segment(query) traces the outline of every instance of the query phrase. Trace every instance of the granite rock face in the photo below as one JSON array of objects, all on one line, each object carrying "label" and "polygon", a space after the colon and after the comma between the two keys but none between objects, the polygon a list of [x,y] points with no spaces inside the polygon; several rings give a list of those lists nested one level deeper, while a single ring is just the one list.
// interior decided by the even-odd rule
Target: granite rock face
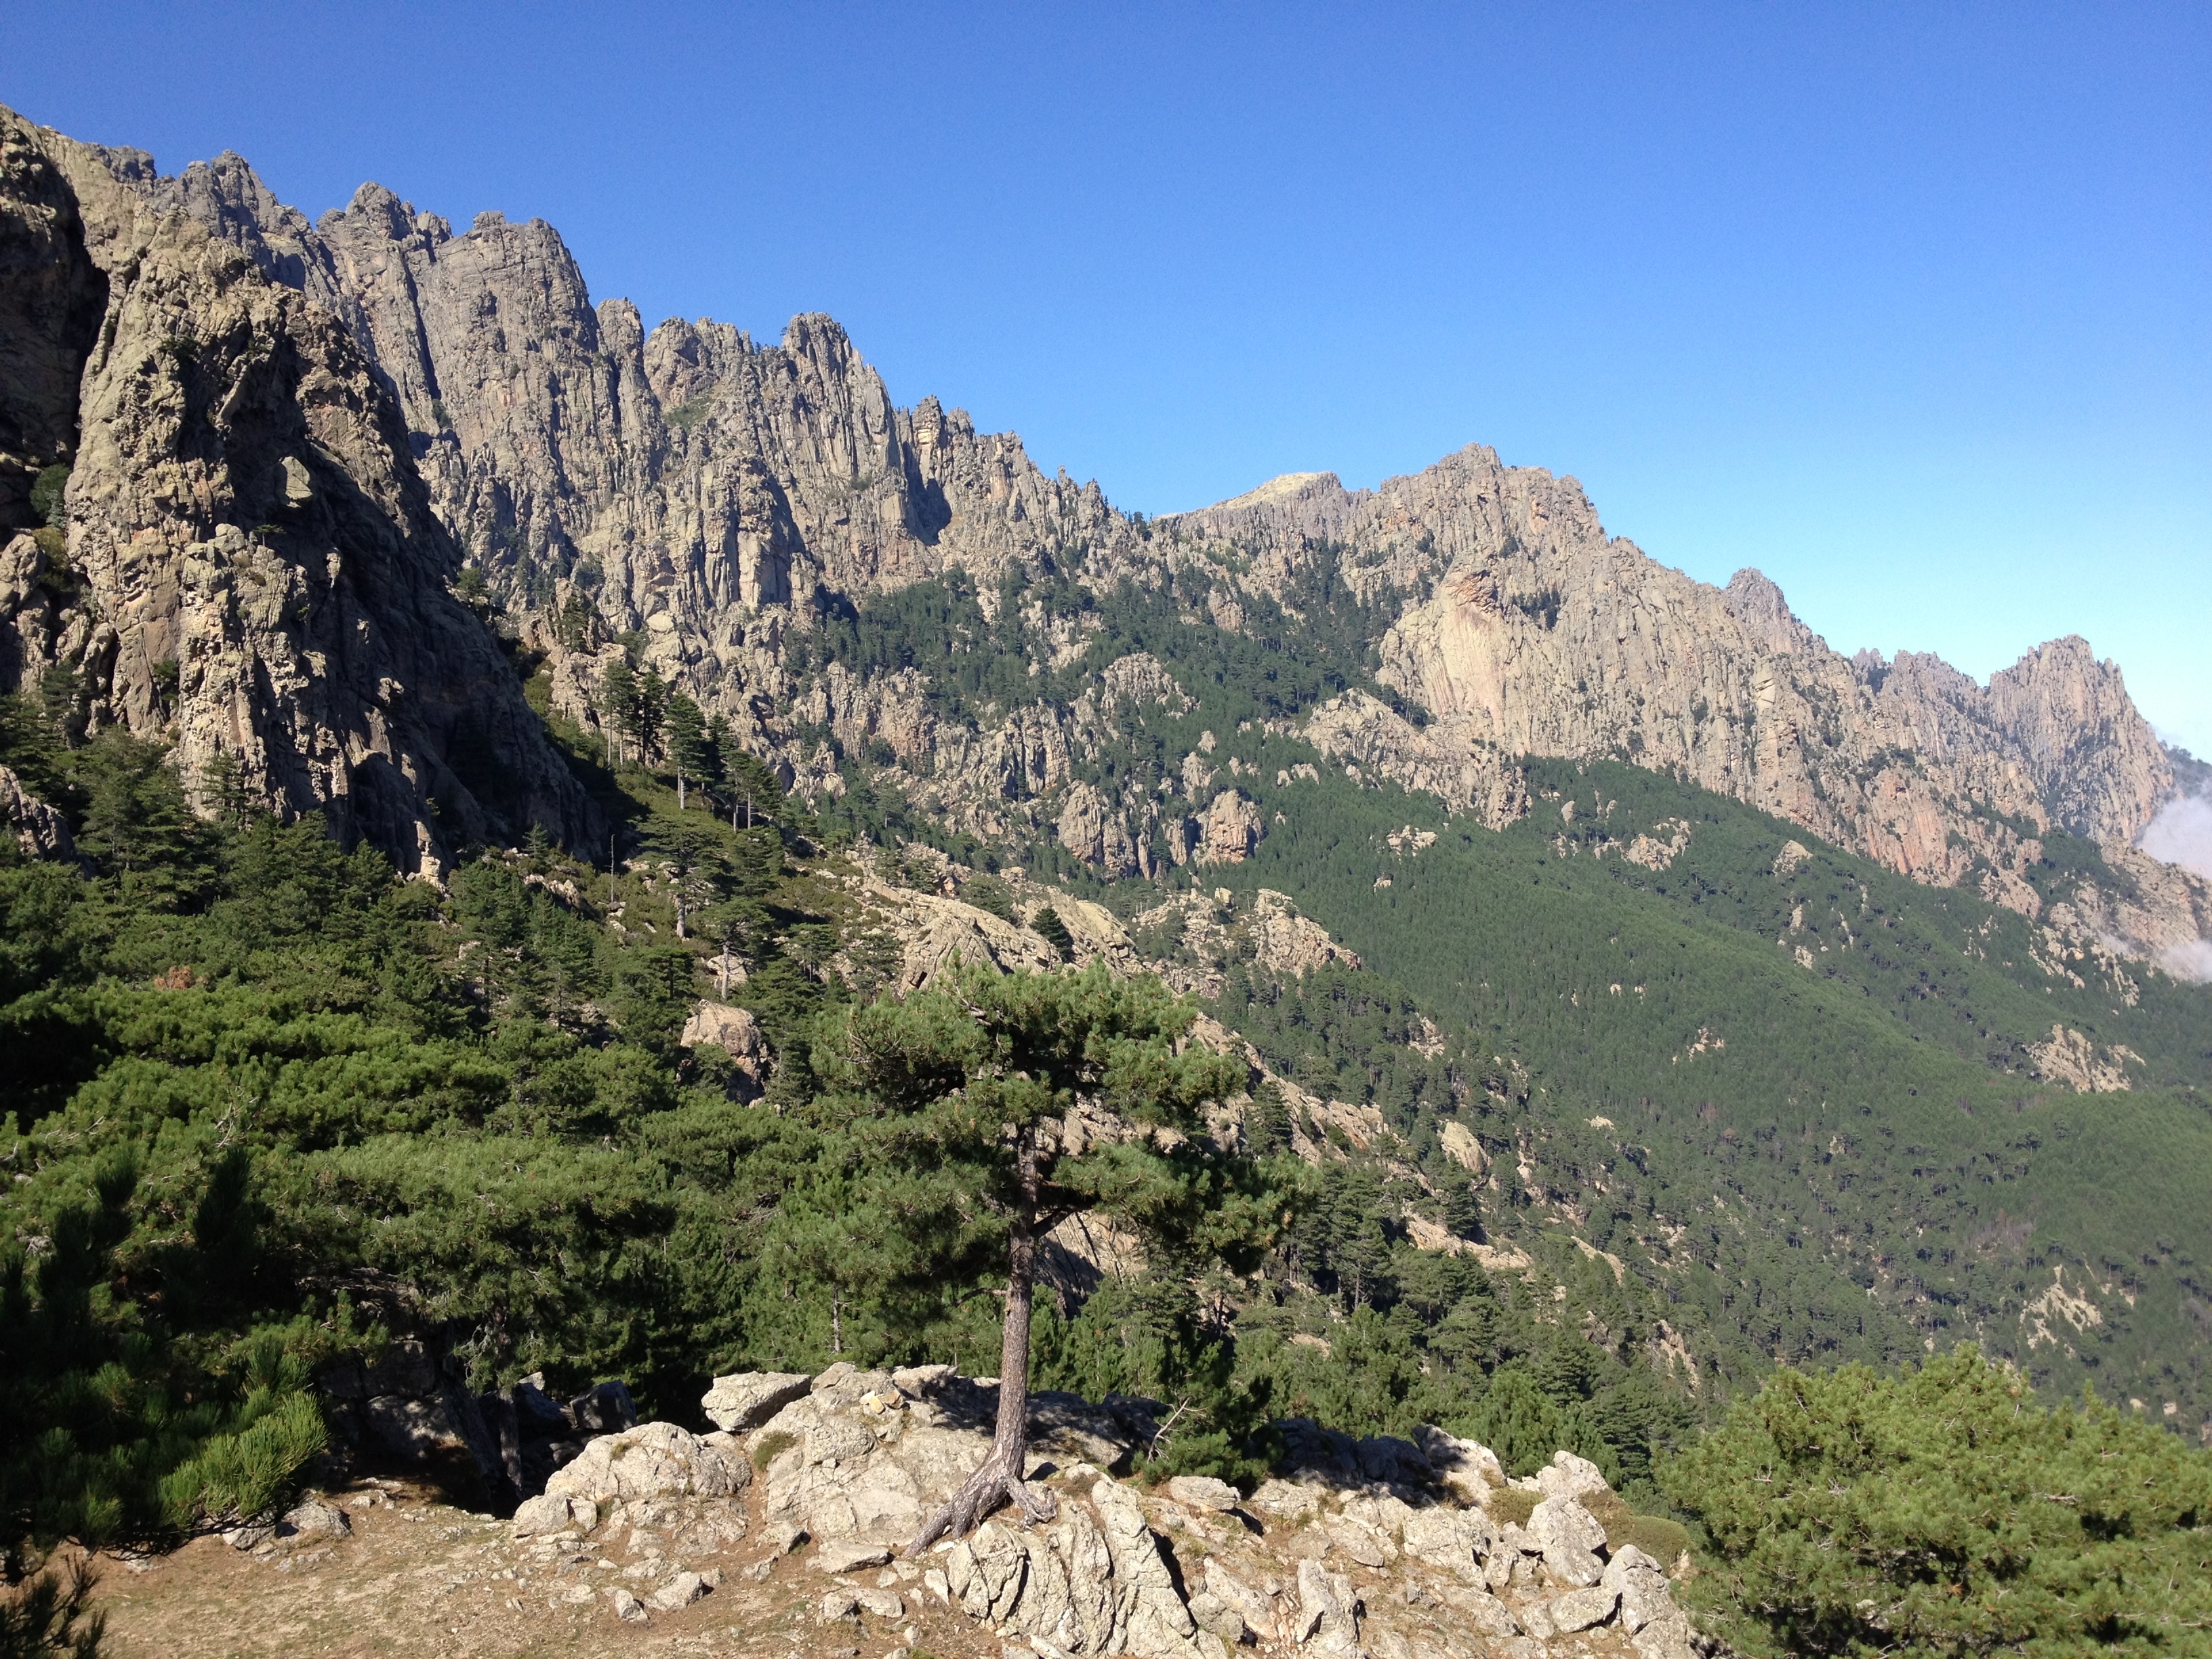
[{"label": "granite rock face", "polygon": [[1,626],[7,678],[15,685],[57,662],[74,673],[87,729],[114,724],[171,740],[188,789],[204,804],[228,771],[258,801],[287,816],[319,808],[342,836],[366,836],[411,869],[438,870],[459,840],[526,833],[532,823],[580,842],[595,831],[590,805],[544,736],[495,641],[446,587],[458,556],[431,506],[379,374],[336,316],[276,281],[186,215],[158,211],[149,158],[76,143],[0,112],[0,215],[17,269],[0,288],[0,353],[27,368],[7,395],[12,431],[40,463],[68,465],[64,556],[34,588],[10,579]]},{"label": "granite rock face", "polygon": [[[1188,706],[1170,673],[1141,652],[1065,690],[946,718],[928,664],[860,672],[814,649],[822,619],[925,578],[958,575],[992,617],[1011,601],[1036,674],[1082,660],[1096,620],[1009,596],[1009,575],[1173,592],[1190,618],[1235,632],[1322,577],[1368,607],[1383,701],[1354,690],[1308,711],[1291,729],[1353,776],[1418,788],[1495,828],[1528,810],[1519,755],[1624,758],[1735,796],[1931,884],[1966,883],[2032,916],[2046,902],[2025,877],[2053,830],[2127,850],[2174,786],[2172,766],[2111,666],[2074,637],[2045,644],[1983,687],[1929,656],[1844,658],[1808,630],[1758,571],[1706,586],[1607,535],[1578,483],[1471,447],[1419,473],[1352,492],[1328,473],[1291,475],[1218,506],[1146,524],[930,398],[902,409],[835,321],[802,314],[771,345],[713,321],[645,322],[626,301],[597,301],[554,228],[485,213],[462,232],[374,184],[312,225],[231,155],[162,179],[146,159],[21,131],[13,141],[0,259],[16,271],[0,321],[23,368],[0,422],[16,491],[70,426],[67,365],[100,315],[137,316],[110,273],[146,280],[106,222],[147,224],[222,275],[171,309],[211,308],[191,334],[201,380],[246,386],[217,301],[263,311],[343,399],[319,394],[313,446],[271,438],[222,478],[157,470],[167,451],[124,444],[196,380],[103,415],[104,380],[83,379],[84,442],[176,501],[209,499],[169,545],[204,550],[171,605],[110,551],[147,529],[90,477],[70,495],[88,580],[122,598],[109,638],[35,596],[10,602],[0,652],[95,660],[115,718],[160,719],[170,638],[159,616],[209,605],[208,584],[262,560],[257,526],[332,511],[334,460],[406,550],[422,549],[433,611],[454,557],[477,569],[548,661],[556,706],[590,730],[610,640],[623,633],[806,794],[836,793],[856,753],[951,827],[994,841],[1051,836],[1109,878],[1248,857],[1268,827],[1218,761],[1196,754],[1164,781],[1102,767],[1152,709]],[[436,832],[407,802],[431,797],[489,823],[574,812],[515,732],[459,731],[483,703],[447,697],[416,661],[367,678],[335,576],[279,542],[287,573],[263,569],[232,657],[270,661],[286,729],[238,748],[277,798],[327,800],[428,848]],[[2079,912],[2138,955],[2194,946],[2212,889],[2182,872]],[[222,746],[208,711],[245,695],[233,679],[190,677],[179,744],[193,765]],[[523,798],[508,805],[453,759],[492,753]],[[294,612],[325,630],[286,648],[274,637]],[[101,178],[100,224],[84,217],[80,173]]]},{"label": "granite rock face", "polygon": [[[1382,643],[1384,680],[1437,718],[1437,739],[1460,752],[1628,757],[1777,812],[1905,872],[1942,882],[1961,875],[1960,849],[1947,848],[1941,830],[1981,808],[2119,845],[2138,834],[2173,782],[2165,752],[2128,699],[2118,670],[2071,637],[2039,647],[1984,688],[1929,656],[1844,659],[1796,620],[1772,581],[1748,569],[1717,590],[1657,564],[1626,540],[1608,537],[1575,480],[1500,465],[1493,451],[1474,445],[1421,473],[1355,493],[1323,474],[1287,491],[1225,503],[1176,520],[1286,565],[1321,542],[1343,545],[1343,579],[1401,611]],[[1919,757],[1919,768],[1886,763],[1900,750]]]},{"label": "granite rock face", "polygon": [[73,837],[63,814],[27,790],[12,769],[0,766],[0,823],[14,829],[21,851],[28,857],[67,860],[76,857]]}]

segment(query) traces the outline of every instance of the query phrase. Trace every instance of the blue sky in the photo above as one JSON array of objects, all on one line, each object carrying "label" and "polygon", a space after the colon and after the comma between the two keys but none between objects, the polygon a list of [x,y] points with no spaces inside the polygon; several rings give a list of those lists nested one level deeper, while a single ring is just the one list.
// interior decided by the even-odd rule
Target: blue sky
[{"label": "blue sky", "polygon": [[1282,471],[1333,469],[1355,486],[1418,468],[1471,440],[1583,480],[1611,530],[1706,580],[1756,563],[1836,647],[1931,649],[1982,677],[2043,639],[2076,631],[2122,665],[2142,707],[2169,737],[2212,754],[2212,6],[2172,5],[1321,6],[120,6],[14,0],[0,100],[78,137],[149,149],[166,171],[232,147],[311,215],[373,178],[463,226],[483,207],[559,226],[599,295],[629,295],[647,316],[715,315],[773,338],[796,310],[841,319],[903,403],[933,392],[1133,508],[1166,512],[1228,496]]}]

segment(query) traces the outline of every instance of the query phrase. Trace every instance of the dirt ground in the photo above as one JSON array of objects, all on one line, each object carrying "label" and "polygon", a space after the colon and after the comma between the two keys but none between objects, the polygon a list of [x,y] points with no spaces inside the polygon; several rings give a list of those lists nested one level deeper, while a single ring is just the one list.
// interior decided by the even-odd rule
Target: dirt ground
[{"label": "dirt ground", "polygon": [[[351,1521],[350,1535],[257,1554],[204,1537],[166,1557],[138,1561],[101,1557],[96,1602],[106,1613],[115,1659],[277,1659],[402,1656],[412,1659],[576,1659],[600,1656],[723,1655],[775,1659],[876,1659],[917,1645],[935,1659],[998,1659],[994,1635],[923,1590],[919,1570],[903,1565],[834,1578],[810,1569],[805,1553],[777,1559],[761,1528],[715,1554],[668,1556],[666,1540],[635,1533],[611,1551],[601,1538],[581,1548],[514,1540],[508,1522],[455,1509],[403,1482],[375,1482],[329,1495]],[[626,1623],[614,1611],[617,1586],[644,1597],[680,1569],[720,1576],[720,1586],[689,1607]],[[881,1580],[902,1596],[908,1618],[891,1621],[869,1614],[819,1627],[812,1616],[823,1594],[839,1584],[876,1589]]]},{"label": "dirt ground", "polygon": [[[745,1492],[746,1535],[732,1542],[728,1527],[703,1528],[670,1510],[664,1528],[615,1525],[583,1541],[514,1538],[511,1523],[455,1507],[428,1486],[374,1479],[327,1496],[350,1523],[343,1536],[301,1535],[241,1550],[210,1536],[161,1559],[100,1558],[96,1604],[106,1613],[112,1659],[629,1659],[630,1656],[729,1656],[731,1659],[1037,1659],[1026,1642],[1009,1642],[926,1588],[923,1567],[902,1561],[832,1575],[805,1547],[784,1555],[757,1510],[759,1483]],[[1346,1564],[1370,1612],[1362,1644],[1380,1659],[1640,1659],[1624,1632],[1608,1627],[1544,1641],[1481,1638],[1447,1606],[1451,1591],[1406,1571]],[[1268,1583],[1288,1558],[1327,1547],[1319,1528],[1262,1539],[1189,1517],[1157,1520],[1154,1532],[1187,1567],[1218,1550],[1253,1583]],[[617,1607],[656,1594],[688,1571],[714,1586],[691,1604],[625,1620]],[[816,1615],[832,1590],[873,1605],[823,1623]],[[1257,1659],[1292,1651],[1265,1644],[1234,1650]]]}]

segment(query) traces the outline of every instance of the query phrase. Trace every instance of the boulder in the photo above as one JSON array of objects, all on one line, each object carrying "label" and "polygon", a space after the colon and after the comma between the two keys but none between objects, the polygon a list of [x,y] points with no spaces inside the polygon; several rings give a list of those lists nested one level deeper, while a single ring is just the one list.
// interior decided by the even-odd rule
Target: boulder
[{"label": "boulder", "polygon": [[[1209,1556],[1204,1565],[1204,1590],[1219,1604],[1235,1609],[1243,1625],[1261,1644],[1271,1643],[1279,1639],[1280,1627],[1274,1603],[1267,1595],[1243,1581],[1217,1556]],[[1194,1616],[1197,1615],[1196,1599],[1193,1601]]]},{"label": "boulder", "polygon": [[886,1621],[896,1621],[906,1618],[906,1607],[902,1598],[896,1591],[887,1588],[865,1588],[854,1591],[854,1600],[860,1609],[873,1616]]},{"label": "boulder", "polygon": [[687,1431],[670,1423],[655,1422],[592,1440],[577,1458],[557,1472],[548,1483],[547,1496],[586,1498],[603,1510],[613,1504],[653,1498],[732,1498],[747,1485],[752,1473],[745,1461],[727,1459]]},{"label": "boulder", "polygon": [[1455,1588],[1445,1590],[1442,1596],[1446,1604],[1467,1616],[1468,1622],[1480,1632],[1504,1639],[1521,1633],[1521,1626],[1506,1604],[1490,1591],[1478,1588]]},{"label": "boulder", "polygon": [[686,1571],[679,1572],[645,1599],[646,1605],[657,1611],[674,1612],[690,1605],[709,1593],[711,1587],[705,1577],[697,1571]]},{"label": "boulder", "polygon": [[812,1380],[808,1374],[749,1372],[716,1377],[701,1403],[705,1414],[724,1432],[742,1433],[760,1426],[791,1401],[807,1396]]},{"label": "boulder", "polygon": [[1619,1590],[1601,1586],[1566,1590],[1553,1599],[1548,1608],[1556,1630],[1563,1633],[1579,1632],[1605,1622],[1612,1617],[1620,1599]]},{"label": "boulder", "polygon": [[1340,1659],[1357,1659],[1361,1652],[1358,1639],[1359,1601],[1347,1579],[1328,1572],[1316,1561],[1306,1558],[1297,1564],[1297,1612],[1293,1633],[1298,1644],[1317,1654],[1336,1656]]},{"label": "boulder", "polygon": [[1300,1418],[1282,1420],[1277,1425],[1284,1438],[1285,1455],[1281,1463],[1298,1483],[1351,1486],[1364,1484],[1366,1478],[1360,1466],[1358,1441],[1349,1435],[1323,1428],[1311,1419]]},{"label": "boulder", "polygon": [[1547,1569],[1555,1580],[1573,1587],[1586,1588],[1599,1584],[1603,1569],[1595,1552],[1604,1547],[1605,1534],[1601,1525],[1572,1498],[1547,1498],[1535,1505],[1528,1527],[1528,1535],[1540,1549]]},{"label": "boulder", "polygon": [[1438,1507],[1416,1510],[1402,1524],[1401,1534],[1406,1553],[1422,1562],[1450,1571],[1464,1584],[1480,1583],[1480,1561],[1493,1547],[1497,1538],[1488,1516],[1482,1510],[1458,1510]]},{"label": "boulder", "polygon": [[1556,1452],[1553,1463],[1539,1470],[1535,1477],[1539,1491],[1547,1498],[1567,1497],[1577,1499],[1609,1490],[1608,1485],[1595,1464],[1564,1449]]},{"label": "boulder", "polygon": [[342,1539],[350,1534],[350,1522],[343,1510],[319,1496],[306,1497],[277,1522],[273,1534],[280,1545]]},{"label": "boulder", "polygon": [[370,1436],[383,1453],[400,1463],[415,1466],[442,1457],[463,1457],[472,1454],[471,1437],[458,1400],[443,1393],[419,1398],[383,1394],[367,1401],[362,1413]]},{"label": "boulder", "polygon": [[1370,1481],[1418,1489],[1436,1484],[1436,1471],[1420,1448],[1410,1441],[1390,1436],[1370,1436],[1358,1442],[1357,1457],[1361,1474]]},{"label": "boulder", "polygon": [[1176,1476],[1167,1482],[1167,1491],[1176,1501],[1198,1509],[1224,1513],[1235,1510],[1242,1502],[1241,1495],[1235,1487],[1220,1480],[1200,1476]]},{"label": "boulder", "polygon": [[1601,1586],[1620,1593],[1621,1624],[1632,1634],[1675,1610],[1664,1571],[1655,1559],[1632,1544],[1613,1553],[1601,1578]]},{"label": "boulder", "polygon": [[1459,1438],[1430,1425],[1416,1428],[1413,1437],[1435,1474],[1435,1477],[1461,1504],[1473,1505],[1486,1504],[1491,1492],[1504,1487],[1507,1479],[1496,1453],[1475,1441]]},{"label": "boulder", "polygon": [[603,1381],[569,1401],[565,1414],[574,1428],[587,1436],[617,1433],[635,1427],[638,1421],[635,1405],[625,1383],[617,1380]]},{"label": "boulder", "polygon": [[66,819],[59,811],[32,794],[11,769],[0,765],[0,823],[14,826],[21,852],[27,857],[73,861],[76,854]]},{"label": "boulder", "polygon": [[514,1535],[519,1538],[572,1531],[580,1534],[589,1534],[597,1525],[600,1516],[596,1502],[587,1498],[542,1494],[520,1504],[513,1518]]},{"label": "boulder", "polygon": [[845,1574],[867,1568],[883,1566],[891,1559],[891,1551],[886,1546],[846,1540],[823,1544],[811,1555],[808,1565],[813,1571],[830,1574]]},{"label": "boulder", "polygon": [[1322,1530],[1331,1544],[1354,1562],[1371,1569],[1382,1569],[1397,1558],[1397,1550],[1386,1534],[1365,1520],[1348,1514],[1328,1517],[1322,1522]]},{"label": "boulder", "polygon": [[710,1046],[720,1048],[729,1056],[740,1079],[740,1093],[748,1098],[757,1098],[763,1088],[773,1060],[768,1044],[757,1019],[748,1010],[702,999],[696,1005],[681,1033],[678,1042],[684,1048]]},{"label": "boulder", "polygon": [[611,1592],[611,1598],[616,1616],[625,1622],[643,1623],[647,1621],[648,1615],[643,1602],[629,1589],[617,1586]]},{"label": "boulder", "polygon": [[1208,1590],[1200,1590],[1190,1597],[1188,1606],[1193,1617],[1200,1629],[1215,1635],[1231,1647],[1240,1644],[1248,1632],[1241,1610]]}]

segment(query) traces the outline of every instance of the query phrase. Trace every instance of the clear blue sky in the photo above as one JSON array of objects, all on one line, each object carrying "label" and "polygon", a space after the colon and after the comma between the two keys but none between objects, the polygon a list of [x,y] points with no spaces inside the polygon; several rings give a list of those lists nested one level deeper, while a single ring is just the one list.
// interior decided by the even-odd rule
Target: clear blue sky
[{"label": "clear blue sky", "polygon": [[1583,480],[1612,531],[1707,580],[1756,563],[1835,646],[1935,649],[1979,677],[2069,630],[2118,659],[2153,721],[2202,754],[2212,740],[2212,5],[2039,4],[809,6],[54,5],[13,0],[0,61],[0,100],[78,137],[150,149],[166,171],[232,147],[311,215],[373,178],[462,225],[487,206],[557,225],[593,286],[659,316],[714,314],[772,338],[795,310],[832,312],[906,403],[933,392],[1133,508],[1164,512],[1223,498],[1283,471],[1333,469],[1355,486],[1418,468],[1471,440]]}]

